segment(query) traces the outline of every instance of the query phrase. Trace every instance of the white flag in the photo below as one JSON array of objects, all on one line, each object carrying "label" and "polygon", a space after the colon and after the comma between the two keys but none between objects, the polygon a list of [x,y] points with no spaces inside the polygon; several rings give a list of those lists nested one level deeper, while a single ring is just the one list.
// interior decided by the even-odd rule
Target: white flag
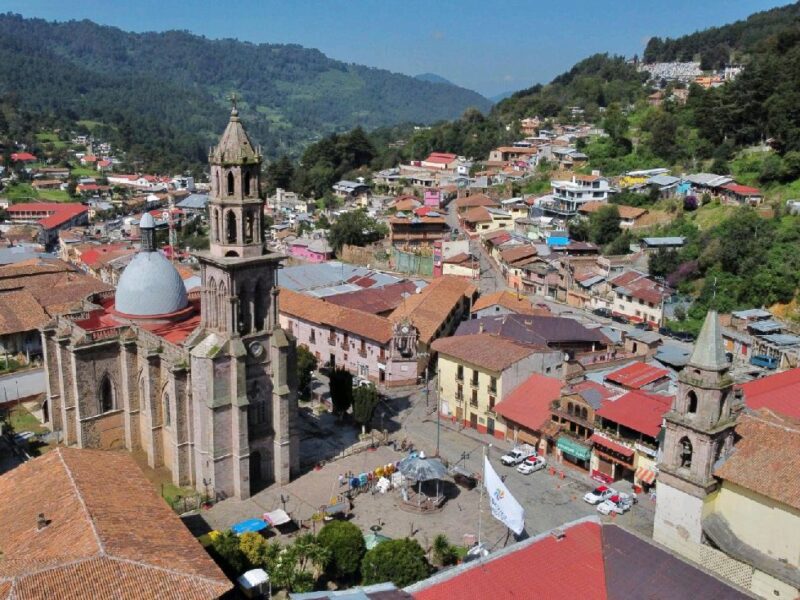
[{"label": "white flag", "polygon": [[524,529],[524,509],[510,493],[508,489],[494,470],[489,462],[488,457],[484,457],[485,462],[484,471],[485,469],[484,483],[487,492],[489,496],[492,510],[492,515],[497,519],[502,522],[518,536]]}]

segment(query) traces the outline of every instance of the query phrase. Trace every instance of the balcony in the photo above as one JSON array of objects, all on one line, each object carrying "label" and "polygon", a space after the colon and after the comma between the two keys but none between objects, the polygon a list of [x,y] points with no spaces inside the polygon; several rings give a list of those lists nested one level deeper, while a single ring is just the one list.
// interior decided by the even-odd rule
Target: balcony
[{"label": "balcony", "polygon": [[474,378],[470,380],[470,385],[474,388],[478,388],[479,386],[479,380]]}]

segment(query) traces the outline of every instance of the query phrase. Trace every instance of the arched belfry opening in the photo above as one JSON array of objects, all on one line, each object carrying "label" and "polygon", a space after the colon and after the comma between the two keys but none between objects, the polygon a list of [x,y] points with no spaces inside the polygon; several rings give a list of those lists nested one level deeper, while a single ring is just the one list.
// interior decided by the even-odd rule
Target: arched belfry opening
[{"label": "arched belfry opening", "polygon": [[232,172],[228,172],[227,177],[227,195],[234,195],[235,183],[234,177]]},{"label": "arched belfry opening", "polygon": [[236,216],[232,210],[227,212],[226,221],[226,244],[232,244],[236,243],[237,239],[236,222]]}]

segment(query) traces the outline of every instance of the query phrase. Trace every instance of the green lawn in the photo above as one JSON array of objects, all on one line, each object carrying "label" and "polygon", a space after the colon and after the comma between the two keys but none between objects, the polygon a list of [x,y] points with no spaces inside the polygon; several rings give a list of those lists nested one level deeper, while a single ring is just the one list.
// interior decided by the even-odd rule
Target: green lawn
[{"label": "green lawn", "polygon": [[701,207],[697,210],[691,213],[686,213],[696,224],[701,229],[707,229],[721,222],[725,219],[729,217],[737,210],[736,206],[717,204],[712,202]]},{"label": "green lawn", "polygon": [[95,178],[100,176],[99,172],[95,169],[91,167],[81,166],[77,166],[71,169],[70,174],[77,177],[95,177]]},{"label": "green lawn", "polygon": [[11,409],[9,417],[9,421],[15,432],[32,431],[36,433],[44,433],[49,431],[22,405],[18,405]]},{"label": "green lawn", "polygon": [[40,198],[55,202],[69,202],[71,199],[67,191],[54,189],[50,189],[48,190],[39,190],[38,193]]}]

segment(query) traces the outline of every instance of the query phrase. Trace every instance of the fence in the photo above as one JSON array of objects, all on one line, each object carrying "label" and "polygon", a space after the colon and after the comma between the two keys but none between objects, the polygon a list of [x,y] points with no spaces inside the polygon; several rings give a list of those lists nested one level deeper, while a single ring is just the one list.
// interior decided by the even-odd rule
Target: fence
[{"label": "fence", "polygon": [[375,269],[392,271],[412,275],[425,276],[429,277],[433,275],[433,255],[416,252],[405,251],[394,247],[390,251],[382,246],[374,246],[362,247],[345,245],[340,252],[340,257],[342,261],[353,264],[368,266]]}]

